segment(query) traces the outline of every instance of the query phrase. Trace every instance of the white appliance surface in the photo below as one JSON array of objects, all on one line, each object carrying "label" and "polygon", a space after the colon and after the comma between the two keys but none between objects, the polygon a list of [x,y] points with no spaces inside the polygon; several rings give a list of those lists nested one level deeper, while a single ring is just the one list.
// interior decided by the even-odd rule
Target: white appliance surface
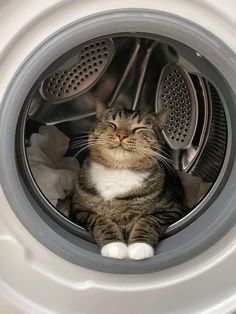
[{"label": "white appliance surface", "polygon": [[[34,239],[18,220],[10,207],[2,190],[0,192],[0,313],[76,313],[85,314],[152,313],[236,313],[236,285],[235,274],[236,252],[236,227],[232,228],[221,240],[205,252],[183,264],[159,272],[142,275],[119,275],[102,273],[83,268],[68,262],[51,252]],[[222,40],[236,53],[236,42],[235,38],[236,22],[236,2],[232,0],[188,0],[119,0],[83,0],[79,1],[41,0],[36,1],[28,0],[2,0],[0,6],[0,100],[16,71],[37,46],[57,30],[74,21],[95,13],[109,10],[134,8],[158,10],[171,13],[190,20],[204,27]]]}]

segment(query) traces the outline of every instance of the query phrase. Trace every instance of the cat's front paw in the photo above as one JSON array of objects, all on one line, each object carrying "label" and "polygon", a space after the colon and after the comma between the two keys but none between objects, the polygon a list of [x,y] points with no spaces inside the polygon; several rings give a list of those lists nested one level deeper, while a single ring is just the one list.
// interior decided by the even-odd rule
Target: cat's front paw
[{"label": "cat's front paw", "polygon": [[126,244],[122,242],[113,242],[108,244],[107,244],[102,247],[101,251],[101,255],[108,257],[110,257],[120,259],[124,259],[128,257],[128,249]]},{"label": "cat's front paw", "polygon": [[129,259],[140,260],[151,257],[154,255],[154,251],[153,247],[146,243],[133,243],[128,246],[128,257]]}]

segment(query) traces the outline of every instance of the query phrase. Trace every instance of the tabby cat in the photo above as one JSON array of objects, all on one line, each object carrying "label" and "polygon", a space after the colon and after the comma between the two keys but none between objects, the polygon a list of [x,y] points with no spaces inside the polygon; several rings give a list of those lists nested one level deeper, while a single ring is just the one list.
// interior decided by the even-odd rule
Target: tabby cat
[{"label": "tabby cat", "polygon": [[87,229],[101,248],[101,255],[109,257],[123,259],[127,258],[139,260],[154,256],[154,247],[166,231],[167,227],[182,217],[185,211],[184,200],[184,194],[180,183],[175,175],[167,170],[162,163],[166,161],[163,152],[163,140],[161,132],[170,112],[164,110],[157,114],[152,114],[124,109],[111,108],[107,109],[98,101],[97,106],[97,122],[88,139],[89,155],[83,164],[79,175],[76,190],[73,199],[73,208],[77,223]]}]

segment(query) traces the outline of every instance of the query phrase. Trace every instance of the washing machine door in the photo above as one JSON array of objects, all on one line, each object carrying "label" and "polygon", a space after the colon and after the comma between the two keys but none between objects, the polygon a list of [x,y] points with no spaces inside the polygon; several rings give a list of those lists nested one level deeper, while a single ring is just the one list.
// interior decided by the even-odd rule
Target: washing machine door
[{"label": "washing machine door", "polygon": [[[2,313],[172,313],[232,313],[236,311],[234,268],[236,256],[236,244],[235,145],[236,130],[234,120],[236,113],[236,45],[235,38],[236,20],[234,12],[236,8],[234,1],[185,1],[181,0],[111,1],[23,1],[11,0],[0,3],[1,40],[0,45],[0,97],[1,101],[0,124],[0,216],[1,265],[0,270],[0,309]],[[194,114],[204,137],[200,136],[188,152],[172,155],[180,162],[177,170],[202,178],[211,184],[202,198],[198,199],[191,213],[182,222],[170,227],[166,236],[157,248],[154,257],[142,261],[116,260],[101,256],[99,249],[86,232],[58,213],[38,189],[27,161],[25,133],[29,111],[34,101],[44,109],[40,111],[44,118],[59,111],[52,109],[48,110],[44,102],[47,97],[54,97],[43,85],[61,66],[61,57],[70,56],[74,48],[101,38],[109,43],[111,60],[101,71],[101,76],[112,67],[112,58],[118,55],[116,51],[136,51],[139,43],[156,42],[160,44],[157,51],[165,62],[159,63],[157,83],[170,67],[163,68],[168,63],[177,62],[194,83],[194,88],[201,86],[205,93],[195,95],[197,103],[201,101]],[[133,105],[139,104],[133,87],[125,93]],[[166,137],[175,152],[183,148],[173,144],[166,130]],[[164,89],[159,82],[158,93],[151,92],[158,99]],[[116,95],[122,95],[125,89],[119,88]],[[122,67],[116,66],[113,72],[117,73]],[[193,136],[187,140],[192,145]],[[220,163],[213,163],[220,158]],[[191,129],[195,135],[196,128]]]}]

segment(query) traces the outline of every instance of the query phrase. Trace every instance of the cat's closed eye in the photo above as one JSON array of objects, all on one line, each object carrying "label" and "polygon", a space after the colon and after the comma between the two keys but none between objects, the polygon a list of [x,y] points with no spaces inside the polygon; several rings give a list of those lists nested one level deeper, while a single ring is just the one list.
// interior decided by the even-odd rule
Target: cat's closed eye
[{"label": "cat's closed eye", "polygon": [[132,133],[134,133],[140,131],[146,131],[151,130],[145,127],[137,127],[133,129],[132,128]]},{"label": "cat's closed eye", "polygon": [[110,122],[106,122],[106,124],[110,126],[115,130],[117,129],[117,127],[114,123]]}]

